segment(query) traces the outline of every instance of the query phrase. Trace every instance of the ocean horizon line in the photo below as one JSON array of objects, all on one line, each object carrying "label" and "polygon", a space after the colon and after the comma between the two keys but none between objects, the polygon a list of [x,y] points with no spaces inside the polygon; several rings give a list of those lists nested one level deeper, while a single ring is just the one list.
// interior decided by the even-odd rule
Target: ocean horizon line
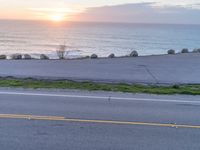
[{"label": "ocean horizon line", "polygon": [[56,23],[49,20],[40,20],[24,19],[1,19],[0,17],[0,21],[13,21],[28,22],[49,22],[47,23],[52,22],[54,24],[72,23],[84,23],[82,24],[87,23],[102,24],[129,24],[133,25],[136,24],[137,26],[137,24],[141,25],[139,24],[146,25],[189,25],[200,26],[200,24],[196,23],[197,24],[193,23],[170,23],[154,22],[119,22],[115,21],[117,22],[109,21],[69,21],[71,20],[67,21],[68,20],[64,21],[61,21]]}]

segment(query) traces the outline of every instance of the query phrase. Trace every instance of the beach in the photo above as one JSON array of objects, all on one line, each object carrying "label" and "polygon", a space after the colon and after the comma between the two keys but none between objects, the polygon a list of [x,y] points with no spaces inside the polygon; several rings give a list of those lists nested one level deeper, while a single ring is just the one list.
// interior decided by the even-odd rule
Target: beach
[{"label": "beach", "polygon": [[84,81],[106,83],[117,83],[140,84],[167,85],[182,84],[200,84],[200,71],[199,67],[200,61],[200,53],[186,53],[188,54],[165,55],[134,57],[115,58],[109,59],[110,58],[89,59],[61,60],[1,60],[0,77],[3,78],[23,78],[21,79],[30,78],[34,79],[57,80],[61,80]]}]

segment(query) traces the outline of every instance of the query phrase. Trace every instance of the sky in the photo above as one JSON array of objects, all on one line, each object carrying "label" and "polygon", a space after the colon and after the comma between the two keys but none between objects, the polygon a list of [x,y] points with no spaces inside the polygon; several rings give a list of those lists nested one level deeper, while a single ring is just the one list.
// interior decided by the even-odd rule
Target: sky
[{"label": "sky", "polygon": [[61,21],[77,21],[112,22],[133,22],[156,23],[185,23],[200,24],[200,0],[0,0],[0,19],[40,20]]}]

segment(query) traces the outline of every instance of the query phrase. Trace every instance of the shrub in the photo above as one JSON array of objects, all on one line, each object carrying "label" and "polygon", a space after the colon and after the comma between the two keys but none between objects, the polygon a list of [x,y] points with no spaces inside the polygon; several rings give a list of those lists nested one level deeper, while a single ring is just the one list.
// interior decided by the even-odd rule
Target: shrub
[{"label": "shrub", "polygon": [[65,58],[66,50],[66,45],[60,45],[58,50],[57,51],[57,55],[59,59],[64,59]]},{"label": "shrub", "polygon": [[41,54],[40,57],[41,60],[46,60],[50,58],[44,54]]},{"label": "shrub", "polygon": [[181,53],[189,53],[189,50],[187,48],[183,48],[185,49],[182,49]]},{"label": "shrub", "polygon": [[32,59],[31,55],[27,54],[24,54],[23,60],[24,59]]},{"label": "shrub", "polygon": [[17,60],[22,59],[22,55],[20,54],[13,54],[11,57],[11,59]]},{"label": "shrub", "polygon": [[196,49],[195,50],[194,48],[193,53],[200,53],[200,48]]},{"label": "shrub", "polygon": [[93,54],[91,55],[91,59],[95,59],[99,57],[97,56],[99,55]]},{"label": "shrub", "polygon": [[115,53],[114,55],[113,53],[109,55],[108,58],[114,58],[115,57]]},{"label": "shrub", "polygon": [[136,51],[132,51],[130,55],[132,57],[138,57],[138,52]]},{"label": "shrub", "polygon": [[175,50],[171,49],[169,51],[168,49],[168,54],[175,54]]},{"label": "shrub", "polygon": [[0,55],[0,59],[6,59],[8,57],[5,55]]}]

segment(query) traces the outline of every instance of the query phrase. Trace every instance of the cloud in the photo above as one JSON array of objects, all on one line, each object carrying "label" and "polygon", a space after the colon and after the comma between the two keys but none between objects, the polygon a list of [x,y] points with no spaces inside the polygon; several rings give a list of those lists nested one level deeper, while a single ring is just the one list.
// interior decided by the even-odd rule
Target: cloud
[{"label": "cloud", "polygon": [[70,8],[29,8],[28,10],[32,11],[33,12],[39,12],[54,13],[73,13],[78,11]]},{"label": "cloud", "polygon": [[[167,5],[162,5],[162,6],[157,3],[136,3],[134,4],[126,4],[122,5],[110,6],[97,7],[89,8],[85,11],[81,13],[76,17],[76,21],[86,21],[97,22],[95,21],[102,22],[124,22],[143,23],[167,23],[171,24],[175,23],[192,24],[200,24],[200,9],[198,9],[194,7],[186,7],[178,5],[171,6]],[[196,6],[200,4],[195,4],[195,6]]]},{"label": "cloud", "polygon": [[80,9],[70,8],[64,7],[66,8],[29,8],[28,11],[30,13],[37,19],[46,20],[52,20],[52,18],[62,18],[62,20],[66,20],[70,18],[70,17],[74,15],[72,14],[80,13],[81,10]]}]

